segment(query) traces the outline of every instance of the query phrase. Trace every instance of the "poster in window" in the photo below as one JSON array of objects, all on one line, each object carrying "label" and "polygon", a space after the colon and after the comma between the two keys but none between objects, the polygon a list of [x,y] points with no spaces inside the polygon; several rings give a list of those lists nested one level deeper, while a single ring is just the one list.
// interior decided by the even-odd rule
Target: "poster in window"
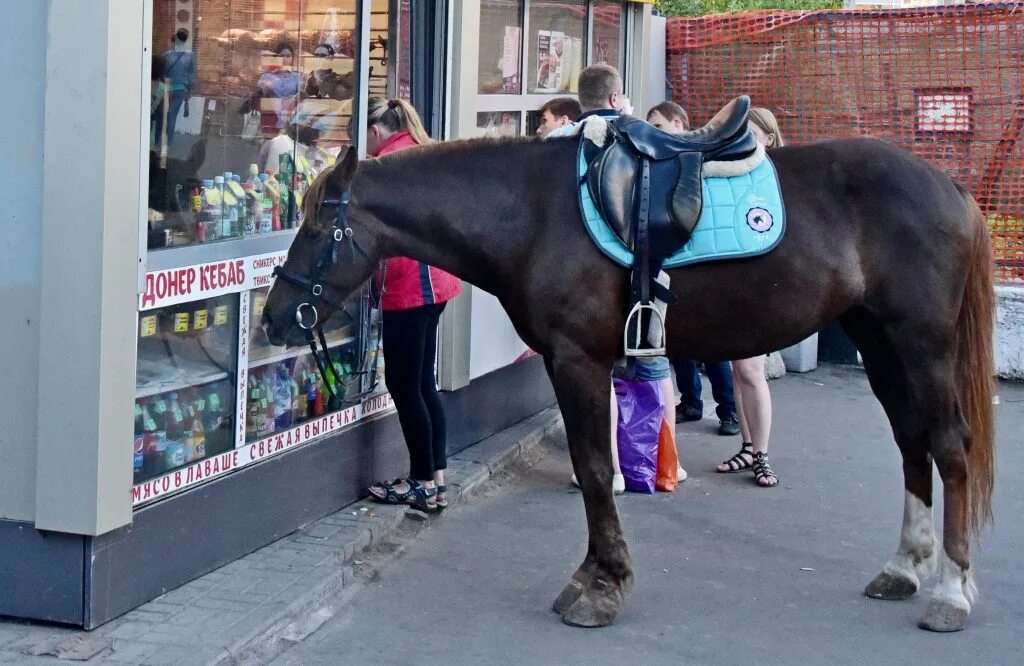
[{"label": "poster in window", "polygon": [[505,26],[504,31],[502,58],[502,89],[506,92],[515,93],[519,92],[519,74],[520,54],[521,28],[517,26]]},{"label": "poster in window", "polygon": [[538,66],[537,83],[538,92],[550,90],[550,65],[549,58],[551,35],[550,31],[540,30],[537,34],[537,62]]},{"label": "poster in window", "polygon": [[571,93],[578,93],[578,82],[579,76],[583,68],[584,53],[583,52],[583,42],[582,38],[572,38],[572,51],[571,72],[567,88]]}]

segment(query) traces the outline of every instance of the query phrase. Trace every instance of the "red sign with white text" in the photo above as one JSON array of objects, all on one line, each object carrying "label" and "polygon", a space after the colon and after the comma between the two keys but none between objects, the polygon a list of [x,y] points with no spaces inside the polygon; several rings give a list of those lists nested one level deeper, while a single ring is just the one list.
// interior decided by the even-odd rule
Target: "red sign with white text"
[{"label": "red sign with white text", "polygon": [[145,290],[140,299],[140,311],[259,288],[271,285],[273,269],[287,260],[287,251],[260,255],[147,273]]}]

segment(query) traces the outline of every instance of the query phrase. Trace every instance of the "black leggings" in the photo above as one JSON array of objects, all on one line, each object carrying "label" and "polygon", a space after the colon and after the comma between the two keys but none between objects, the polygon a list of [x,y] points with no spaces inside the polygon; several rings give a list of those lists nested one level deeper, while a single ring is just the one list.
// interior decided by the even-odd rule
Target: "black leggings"
[{"label": "black leggings", "polygon": [[385,381],[395,405],[410,457],[410,477],[417,480],[431,480],[435,471],[446,469],[446,418],[442,404],[437,393],[434,373],[438,322],[446,304],[442,303],[401,310],[383,312],[383,351],[385,359]]}]

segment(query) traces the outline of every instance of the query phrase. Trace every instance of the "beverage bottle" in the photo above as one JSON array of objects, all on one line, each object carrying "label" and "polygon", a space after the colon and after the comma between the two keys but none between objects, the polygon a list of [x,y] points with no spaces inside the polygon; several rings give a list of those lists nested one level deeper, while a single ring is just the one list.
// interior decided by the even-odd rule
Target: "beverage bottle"
[{"label": "beverage bottle", "polygon": [[316,378],[315,383],[316,389],[314,405],[314,415],[318,417],[323,415],[325,412],[324,385],[320,378]]},{"label": "beverage bottle", "polygon": [[168,425],[170,420],[170,416],[167,404],[167,399],[162,395],[156,399],[154,406],[154,414],[155,442],[154,451],[157,458],[156,470],[155,474],[159,474],[166,470],[166,452],[168,441]]},{"label": "beverage bottle", "polygon": [[259,389],[254,387],[249,390],[249,399],[247,409],[246,432],[246,440],[251,441],[257,439],[258,433],[259,408],[260,396]]},{"label": "beverage bottle", "polygon": [[281,222],[282,228],[293,228],[295,217],[295,203],[292,188],[295,171],[295,163],[291,153],[282,153],[279,157],[279,167],[277,177],[281,199],[280,207],[281,211]]},{"label": "beverage bottle", "polygon": [[217,232],[218,239],[228,238],[231,236],[230,227],[230,207],[226,199],[227,193],[224,176],[219,175],[214,178],[215,188],[219,194],[220,204],[220,211],[219,224]]},{"label": "beverage bottle", "polygon": [[246,237],[256,235],[262,210],[261,202],[256,196],[252,184],[248,182],[242,184],[245,206],[245,212],[243,233]]},{"label": "beverage bottle", "polygon": [[204,239],[208,241],[217,240],[219,231],[222,227],[222,219],[223,215],[222,204],[222,198],[219,191],[215,186],[215,181],[208,179],[203,182],[202,201],[202,215],[205,228]]},{"label": "beverage bottle", "polygon": [[307,375],[305,379],[306,385],[306,398],[307,410],[305,414],[306,418],[314,418],[316,415],[316,410],[315,406],[317,397],[316,385],[313,377]]},{"label": "beverage bottle", "polygon": [[273,229],[273,201],[268,197],[264,197],[262,201],[262,213],[260,223],[259,232],[262,234],[272,233]]},{"label": "beverage bottle", "polygon": [[206,404],[206,400],[200,397],[189,407],[192,413],[191,436],[192,442],[190,447],[193,460],[198,460],[206,456],[206,436],[204,423]]},{"label": "beverage bottle", "polygon": [[232,234],[234,238],[242,235],[243,229],[247,214],[247,202],[245,192],[238,174],[231,173],[229,178],[226,177],[226,185],[229,189],[236,202],[235,206],[237,214],[233,220]]},{"label": "beverage bottle", "polygon": [[200,186],[195,186],[192,191],[190,201],[190,208],[193,215],[194,224],[193,225],[194,239],[196,243],[200,243],[205,242],[205,225],[204,218],[202,214],[202,196]]},{"label": "beverage bottle", "polygon": [[133,451],[133,484],[138,484],[141,480],[144,472],[145,454],[145,429],[143,407],[137,400],[134,407],[135,421]]},{"label": "beverage bottle", "polygon": [[304,174],[298,171],[293,178],[293,185],[291,193],[294,201],[294,214],[293,223],[295,227],[300,227],[304,218],[302,208],[305,192],[307,187]]},{"label": "beverage bottle", "polygon": [[290,373],[285,363],[280,363],[275,370],[273,382],[273,390],[275,421],[275,429],[279,431],[286,429],[291,425],[293,405]]},{"label": "beverage bottle", "polygon": [[266,437],[273,433],[274,429],[273,408],[271,403],[269,403],[267,398],[261,390],[256,421],[256,427],[257,431],[256,436],[258,440]]},{"label": "beverage bottle", "polygon": [[291,419],[293,424],[301,420],[304,413],[304,408],[305,394],[300,389],[298,381],[292,377],[290,382],[291,386],[291,394],[292,414]]},{"label": "beverage bottle", "polygon": [[265,184],[265,195],[272,201],[272,227],[273,231],[277,231],[281,230],[281,200],[279,184],[273,172],[267,172]]},{"label": "beverage bottle", "polygon": [[149,411],[147,405],[143,403],[142,408],[143,434],[143,462],[142,477],[148,479],[159,474],[162,468],[163,450],[158,451],[158,445],[159,438],[156,421]]}]

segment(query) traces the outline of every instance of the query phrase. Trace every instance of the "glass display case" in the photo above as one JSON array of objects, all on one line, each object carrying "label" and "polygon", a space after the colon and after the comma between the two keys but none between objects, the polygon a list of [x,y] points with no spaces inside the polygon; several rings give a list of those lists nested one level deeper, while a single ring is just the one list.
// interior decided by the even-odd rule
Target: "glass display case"
[{"label": "glass display case", "polygon": [[134,481],[139,483],[234,447],[233,427],[235,371],[237,355],[238,297],[231,295],[164,307],[140,313],[139,319],[135,414]]},{"label": "glass display case", "polygon": [[328,367],[328,378],[341,402],[333,403],[308,347],[288,348],[272,346],[260,324],[268,289],[251,291],[251,311],[248,371],[246,386],[246,418],[245,441],[251,442],[323,415],[363,397],[364,363],[362,357],[360,309],[361,300],[358,296],[347,303],[347,311],[355,315],[336,312],[322,325],[332,363]]}]

